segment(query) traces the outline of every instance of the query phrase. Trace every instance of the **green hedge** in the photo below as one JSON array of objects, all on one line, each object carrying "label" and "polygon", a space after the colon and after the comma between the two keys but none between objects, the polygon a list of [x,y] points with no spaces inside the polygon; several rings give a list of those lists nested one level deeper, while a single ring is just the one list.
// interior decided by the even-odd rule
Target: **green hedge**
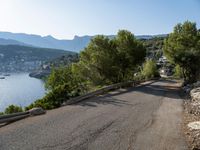
[{"label": "green hedge", "polygon": [[36,100],[36,101],[24,109],[28,110],[34,107],[42,107],[44,109],[48,110],[60,107],[63,102],[68,100],[71,97],[78,96],[78,91],[76,92],[71,93],[73,94],[68,94],[67,89],[68,89],[68,85],[66,84],[64,85],[62,85],[58,86],[47,94],[46,96],[41,99]]}]

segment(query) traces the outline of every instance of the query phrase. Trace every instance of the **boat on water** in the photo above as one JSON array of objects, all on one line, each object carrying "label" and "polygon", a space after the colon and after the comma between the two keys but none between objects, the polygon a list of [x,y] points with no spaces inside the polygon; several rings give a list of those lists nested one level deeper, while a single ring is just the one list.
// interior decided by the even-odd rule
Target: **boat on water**
[{"label": "boat on water", "polygon": [[10,76],[10,74],[5,74],[2,76]]},{"label": "boat on water", "polygon": [[0,79],[5,79],[5,77],[0,77]]}]

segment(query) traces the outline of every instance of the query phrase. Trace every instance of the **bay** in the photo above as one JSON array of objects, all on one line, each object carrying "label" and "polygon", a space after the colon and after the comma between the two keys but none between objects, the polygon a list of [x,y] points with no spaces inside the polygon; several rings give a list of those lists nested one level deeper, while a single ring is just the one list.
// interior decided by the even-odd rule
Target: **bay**
[{"label": "bay", "polygon": [[[5,76],[5,79],[0,79],[0,112],[3,112],[7,106],[11,105],[12,104],[17,105],[23,107],[27,106],[33,102],[37,99],[42,98],[45,94],[46,92],[44,86],[44,82],[41,80],[34,78],[29,77],[28,73],[16,73],[14,74],[10,74],[10,76]],[[0,75],[1,78],[4,75]]]}]

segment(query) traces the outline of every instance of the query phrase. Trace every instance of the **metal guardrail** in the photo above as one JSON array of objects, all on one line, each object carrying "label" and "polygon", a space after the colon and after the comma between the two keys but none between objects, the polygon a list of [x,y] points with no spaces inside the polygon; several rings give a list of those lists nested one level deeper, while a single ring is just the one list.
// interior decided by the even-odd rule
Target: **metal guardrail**
[{"label": "metal guardrail", "polygon": [[15,117],[18,116],[29,114],[29,112],[27,111],[25,112],[21,112],[12,114],[2,115],[0,117],[0,121],[2,119]]},{"label": "metal guardrail", "polygon": [[0,118],[0,124],[5,123],[13,122],[19,120],[30,116],[30,115],[29,111],[24,112],[16,113],[5,115],[1,115]]},{"label": "metal guardrail", "polygon": [[40,115],[45,113],[45,112],[42,108],[38,107],[39,108],[34,108],[28,111],[16,113],[11,114],[3,115],[0,116],[0,124],[4,123],[8,123],[13,122],[18,120],[23,119],[30,116]]},{"label": "metal guardrail", "polygon": [[68,105],[74,104],[76,103],[84,100],[95,96],[97,95],[104,94],[106,92],[113,90],[118,89],[122,87],[128,87],[133,86],[139,83],[135,82],[136,81],[130,81],[128,82],[119,83],[104,87],[100,89],[93,92],[88,93],[77,97],[71,99],[67,101],[63,104],[63,106]]}]

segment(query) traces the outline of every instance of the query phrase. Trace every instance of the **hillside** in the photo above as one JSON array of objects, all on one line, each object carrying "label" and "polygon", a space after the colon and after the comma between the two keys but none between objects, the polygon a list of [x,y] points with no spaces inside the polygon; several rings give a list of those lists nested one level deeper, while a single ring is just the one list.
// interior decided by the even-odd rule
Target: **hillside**
[{"label": "hillside", "polygon": [[80,59],[79,58],[78,54],[69,54],[67,55],[63,55],[54,59],[53,59],[46,61],[40,65],[40,67],[36,68],[38,69],[32,71],[29,75],[31,77],[37,78],[41,79],[47,77],[51,72],[52,68],[56,68],[66,66],[74,62],[76,62]]},{"label": "hillside", "polygon": [[146,48],[147,50],[147,55],[150,59],[151,58],[158,60],[163,54],[163,46],[165,37],[154,37],[156,38],[146,39],[141,39],[141,40]]},{"label": "hillside", "polygon": [[36,69],[36,68],[44,62],[51,60],[64,55],[74,55],[75,53],[68,51],[60,50],[56,49],[40,48],[30,47],[26,46],[12,45],[0,45],[0,71],[27,71]]},{"label": "hillside", "polygon": [[[63,58],[61,56],[65,55],[64,59],[69,57],[67,55],[76,53],[64,50],[63,50],[47,48],[41,48],[26,46],[22,46],[27,44],[14,40],[6,39],[2,39],[0,38],[0,72],[5,71],[25,71],[34,70],[38,68],[38,66],[39,66],[45,62],[48,62],[53,59],[55,60],[59,60],[55,58]],[[136,36],[136,38],[141,40],[147,48],[148,53],[148,57],[158,59],[162,54],[162,48],[164,37],[166,37],[166,35],[162,35],[154,36],[142,35],[144,36]],[[87,36],[81,37],[75,36],[75,38],[69,42],[68,40],[68,46],[78,51],[87,45],[92,37],[93,36]],[[42,38],[48,39],[50,43],[55,43],[52,41],[56,41],[56,39],[49,37],[44,37]],[[113,38],[115,36],[109,36],[109,37]],[[7,45],[7,44],[11,44],[12,45]],[[59,39],[57,42],[59,43]]]}]

